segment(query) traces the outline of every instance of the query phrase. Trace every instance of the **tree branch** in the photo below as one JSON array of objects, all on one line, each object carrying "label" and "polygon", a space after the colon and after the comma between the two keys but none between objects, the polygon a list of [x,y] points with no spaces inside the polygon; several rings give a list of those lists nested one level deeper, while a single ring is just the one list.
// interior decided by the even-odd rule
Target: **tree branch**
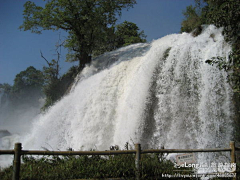
[{"label": "tree branch", "polygon": [[41,56],[47,63],[50,68],[50,63],[49,62],[43,55],[42,51],[40,49]]}]

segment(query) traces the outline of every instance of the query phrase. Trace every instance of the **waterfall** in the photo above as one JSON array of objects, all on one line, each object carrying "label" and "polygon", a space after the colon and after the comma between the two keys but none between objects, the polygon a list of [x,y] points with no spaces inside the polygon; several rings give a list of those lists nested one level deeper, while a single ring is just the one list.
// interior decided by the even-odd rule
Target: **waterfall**
[{"label": "waterfall", "polygon": [[103,150],[108,149],[112,145],[123,147],[126,142],[141,143],[144,148],[159,148],[163,146],[167,148],[204,148],[227,147],[232,139],[233,123],[232,91],[227,81],[227,73],[205,63],[206,60],[216,56],[227,57],[232,48],[224,40],[222,30],[210,25],[204,29],[200,35],[195,37],[187,33],[169,35],[150,43],[136,44],[121,48],[98,57],[80,73],[70,93],[64,97],[47,111],[34,120],[31,131],[26,135],[20,138],[24,149],[40,149],[44,147],[51,150],[65,150],[70,147],[76,150],[85,150],[92,149]]}]

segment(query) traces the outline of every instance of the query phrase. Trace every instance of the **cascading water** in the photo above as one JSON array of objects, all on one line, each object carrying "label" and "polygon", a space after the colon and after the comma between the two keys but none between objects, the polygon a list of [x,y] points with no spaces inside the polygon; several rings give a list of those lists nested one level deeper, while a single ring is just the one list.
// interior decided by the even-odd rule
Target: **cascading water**
[{"label": "cascading water", "polygon": [[115,144],[121,147],[127,142],[141,143],[144,148],[158,148],[162,145],[166,148],[203,148],[228,147],[229,142],[232,138],[233,129],[232,124],[233,111],[231,105],[232,92],[226,80],[227,73],[205,63],[205,60],[218,56],[226,57],[232,48],[224,40],[221,30],[209,25],[203,33],[196,37],[186,33],[166,36],[149,44],[135,44],[103,55],[97,58],[79,74],[78,80],[69,94],[64,97],[39,118],[34,120],[31,132],[20,139],[24,149],[39,149],[43,147],[53,150],[65,150],[70,147],[76,150],[85,149],[91,149],[104,150]]},{"label": "cascading water", "polygon": [[[164,38],[171,39],[168,58],[164,59],[161,57],[158,65],[155,70],[154,77],[155,80],[150,88],[151,92],[146,113],[146,121],[147,126],[144,126],[146,132],[142,138],[151,147],[155,145],[163,145],[167,148],[201,148],[228,147],[232,136],[232,114],[231,99],[232,93],[226,79],[226,74],[222,71],[205,63],[205,60],[218,56],[225,57],[229,53],[230,48],[223,40],[220,30],[210,26],[200,36],[193,38],[190,34],[174,35]],[[166,44],[162,38],[157,43],[162,42]]]}]

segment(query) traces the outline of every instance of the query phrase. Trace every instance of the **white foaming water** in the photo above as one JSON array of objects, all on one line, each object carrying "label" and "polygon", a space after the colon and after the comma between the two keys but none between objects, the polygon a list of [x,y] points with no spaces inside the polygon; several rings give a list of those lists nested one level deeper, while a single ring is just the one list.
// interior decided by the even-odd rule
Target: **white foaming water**
[{"label": "white foaming water", "polygon": [[95,59],[91,65],[85,68],[80,75],[70,94],[64,97],[39,118],[34,120],[32,129],[29,135],[20,138],[24,149],[39,149],[43,147],[53,150],[65,150],[70,147],[76,150],[83,149],[91,149],[104,150],[115,144],[123,147],[126,142],[140,143],[147,148],[158,148],[162,145],[166,148],[204,148],[227,147],[232,137],[232,119],[233,111],[231,105],[232,92],[226,80],[226,73],[204,62],[208,59],[217,56],[227,57],[231,49],[221,34],[221,29],[217,29],[213,26],[208,26],[201,35],[194,37],[188,33],[170,35],[154,41],[150,44],[135,44],[103,55]]}]

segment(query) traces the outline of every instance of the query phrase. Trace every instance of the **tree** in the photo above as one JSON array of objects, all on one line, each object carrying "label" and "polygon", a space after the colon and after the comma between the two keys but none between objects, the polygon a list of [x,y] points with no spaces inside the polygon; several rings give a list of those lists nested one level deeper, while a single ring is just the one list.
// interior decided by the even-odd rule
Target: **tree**
[{"label": "tree", "polygon": [[98,43],[99,47],[98,49],[93,51],[93,56],[97,56],[104,53],[105,52],[114,50],[121,47],[129,45],[135,43],[142,43],[146,42],[146,36],[144,33],[144,31],[140,31],[138,26],[134,23],[126,21],[125,21],[122,23],[112,27],[109,31],[107,35],[108,36],[102,37],[103,39],[102,41]]},{"label": "tree", "polygon": [[226,39],[232,43],[239,41],[240,21],[239,22],[240,16],[240,1],[230,0],[195,0],[195,6],[189,5],[183,13],[185,17],[185,19],[182,23],[181,31],[190,32],[196,28],[200,25],[205,24],[213,24],[218,27],[224,27],[224,31]]},{"label": "tree", "polygon": [[43,91],[45,95],[45,103],[43,107],[41,108],[44,110],[48,107],[52,105],[59,99],[60,99],[62,90],[60,86],[60,69],[59,64],[60,58],[60,54],[58,51],[58,47],[57,49],[57,60],[53,59],[50,61],[48,60],[44,57],[42,52],[40,50],[41,56],[46,62],[47,64],[48,65],[43,67],[43,73],[45,81],[43,88]]},{"label": "tree", "polygon": [[185,18],[181,24],[181,32],[188,32],[188,33],[196,29],[201,29],[201,25],[206,23],[205,14],[205,13],[207,10],[207,8],[205,0],[195,0],[195,4],[193,7],[192,5],[188,6],[187,7],[185,11],[183,11],[183,16],[184,14]]},{"label": "tree", "polygon": [[196,28],[201,25],[201,22],[200,17],[197,13],[196,11],[196,7],[194,7],[191,5],[187,7],[186,11],[183,12],[184,15],[186,19],[181,23],[181,32],[188,32],[188,33],[195,29]]},{"label": "tree", "polygon": [[30,30],[34,33],[40,33],[44,30],[56,30],[61,29],[67,31],[69,34],[68,39],[66,42],[65,46],[69,51],[68,56],[68,61],[79,61],[79,68],[82,69],[85,65],[85,64],[90,62],[93,50],[97,50],[99,48],[98,43],[104,40],[104,38],[111,30],[117,19],[117,15],[121,15],[121,10],[124,8],[129,8],[136,4],[135,0],[75,0],[50,0],[46,2],[46,3],[44,8],[36,5],[35,3],[29,1],[24,4],[25,9],[23,14],[24,16],[24,22],[19,28],[25,30]]},{"label": "tree", "polygon": [[[32,66],[31,66],[26,69],[27,70],[22,71],[18,74],[16,76],[14,80],[14,85],[13,85],[11,97],[17,99],[14,101],[18,103],[23,100],[26,102],[29,101],[35,101],[37,102],[39,98],[40,97],[44,94],[42,94],[42,89],[44,82],[44,78],[43,73],[39,70],[36,69]],[[18,100],[19,102],[16,101]]]},{"label": "tree", "polygon": [[138,26],[134,23],[126,21],[123,22],[123,23],[116,26],[116,33],[115,31],[116,39],[116,46],[117,48],[129,45],[135,43],[141,43],[146,42],[146,34],[145,36],[144,31],[140,31],[139,33],[139,29]]},{"label": "tree", "polygon": [[213,24],[217,26],[218,27],[224,27],[224,32],[227,38],[233,43],[239,41],[240,23],[239,18],[240,20],[240,1],[230,0],[204,0],[208,3],[207,22],[209,24]]},{"label": "tree", "polygon": [[1,107],[6,101],[7,103],[7,97],[11,94],[12,90],[12,86],[11,85],[7,83],[2,83],[4,84],[0,84],[0,94],[2,94],[0,98],[0,109],[1,111]]},{"label": "tree", "polygon": [[[9,94],[12,90],[12,86],[11,85],[7,83],[2,83],[4,84],[0,84],[0,89],[3,89],[4,93]],[[0,92],[1,92],[1,91],[0,90]]]},{"label": "tree", "polygon": [[13,90],[16,92],[21,92],[26,90],[27,89],[37,88],[41,88],[44,82],[44,80],[43,75],[41,71],[36,69],[32,66],[31,66],[26,69],[27,70],[22,71],[18,74],[16,76],[14,80]]},{"label": "tree", "polygon": [[70,86],[73,82],[78,73],[77,68],[78,70],[78,68],[74,66],[70,68],[68,72],[61,76],[60,75],[60,69],[59,64],[60,58],[60,54],[58,50],[59,46],[58,46],[56,52],[57,50],[57,60],[53,59],[49,62],[43,55],[41,51],[41,57],[46,61],[47,65],[43,67],[43,73],[45,81],[43,88],[43,91],[45,95],[45,103],[43,107],[42,106],[42,110],[46,110],[48,107],[52,105],[64,95],[68,90]]}]

